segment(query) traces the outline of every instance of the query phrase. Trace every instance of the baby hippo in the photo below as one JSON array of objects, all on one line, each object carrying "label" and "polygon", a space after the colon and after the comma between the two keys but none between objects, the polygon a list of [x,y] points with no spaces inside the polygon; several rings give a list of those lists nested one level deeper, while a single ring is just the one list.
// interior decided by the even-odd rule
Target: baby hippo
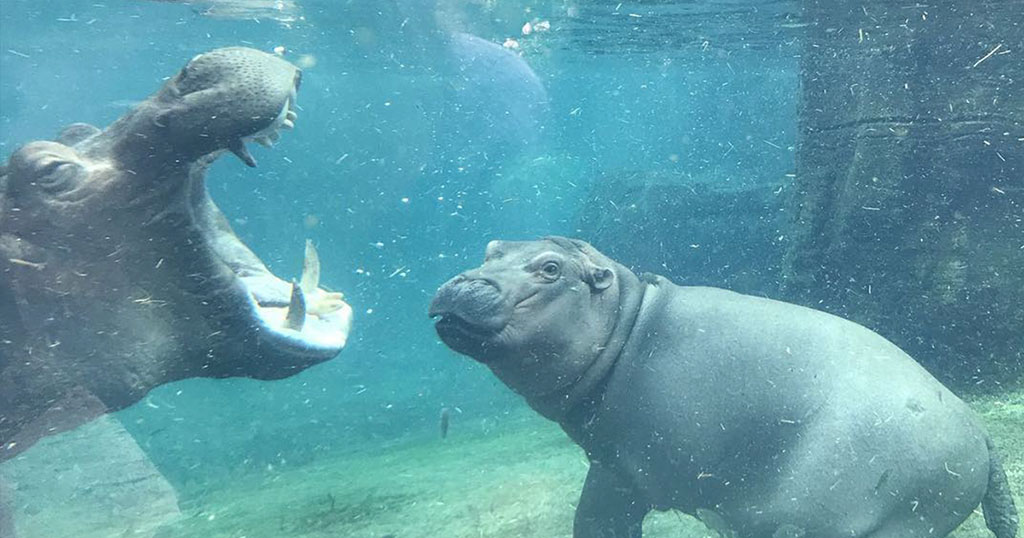
[{"label": "baby hippo", "polygon": [[458,275],[440,288],[429,307],[441,340],[452,349],[485,364],[536,411],[559,424],[588,454],[590,468],[575,516],[574,538],[640,538],[643,518],[651,510],[675,509],[696,516],[723,535],[741,538],[918,538],[947,536],[980,504],[988,526],[998,538],[1014,538],[1019,524],[1007,480],[991,441],[969,408],[899,348],[865,327],[825,313],[786,303],[705,287],[680,287],[657,275],[637,275],[580,240],[553,237],[527,242],[494,241],[488,244],[483,265]]}]

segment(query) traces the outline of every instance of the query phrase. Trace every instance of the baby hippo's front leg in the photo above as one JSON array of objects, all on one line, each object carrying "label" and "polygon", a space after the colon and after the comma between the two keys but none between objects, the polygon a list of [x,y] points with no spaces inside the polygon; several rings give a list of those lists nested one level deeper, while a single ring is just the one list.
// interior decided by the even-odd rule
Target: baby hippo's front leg
[{"label": "baby hippo's front leg", "polygon": [[643,519],[651,508],[639,500],[632,485],[598,463],[592,461],[575,515],[573,538],[641,538]]}]

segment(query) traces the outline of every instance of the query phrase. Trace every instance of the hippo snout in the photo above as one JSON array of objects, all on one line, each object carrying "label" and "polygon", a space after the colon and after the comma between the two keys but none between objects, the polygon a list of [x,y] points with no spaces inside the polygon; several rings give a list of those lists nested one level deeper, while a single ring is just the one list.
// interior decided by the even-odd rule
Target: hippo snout
[{"label": "hippo snout", "polygon": [[443,284],[435,295],[430,305],[429,312],[430,317],[437,318],[438,331],[449,329],[484,335],[498,332],[507,324],[508,315],[505,306],[506,301],[501,291],[495,283],[489,280],[480,278],[470,278],[464,275],[460,275]]}]

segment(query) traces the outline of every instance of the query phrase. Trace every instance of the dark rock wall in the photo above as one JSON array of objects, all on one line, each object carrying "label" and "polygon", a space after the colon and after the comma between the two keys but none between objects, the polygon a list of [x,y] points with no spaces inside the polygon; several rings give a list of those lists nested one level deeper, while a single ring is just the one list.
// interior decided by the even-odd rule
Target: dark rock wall
[{"label": "dark rock wall", "polygon": [[578,220],[578,235],[636,272],[658,273],[681,285],[710,285],[758,295],[778,297],[780,288],[779,276],[785,238],[778,228],[782,218],[781,185],[767,185],[737,188],[724,188],[656,174],[637,173],[609,175],[596,182],[582,208]]},{"label": "dark rock wall", "polygon": [[1012,379],[1024,371],[1024,57],[1024,18],[1019,1],[964,1],[918,6],[879,2],[804,1],[808,29],[801,64],[802,95],[796,181],[787,207],[795,219],[792,244],[784,263],[786,293],[791,299],[859,321],[893,340],[944,380],[972,383]]}]

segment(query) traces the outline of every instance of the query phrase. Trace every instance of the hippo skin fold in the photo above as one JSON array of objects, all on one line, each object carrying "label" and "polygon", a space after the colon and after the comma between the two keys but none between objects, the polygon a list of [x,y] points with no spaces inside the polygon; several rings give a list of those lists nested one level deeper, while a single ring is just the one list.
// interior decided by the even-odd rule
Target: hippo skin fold
[{"label": "hippo skin fold", "polygon": [[429,308],[441,340],[452,349],[484,364],[540,414],[559,423],[569,437],[585,450],[591,464],[575,516],[574,538],[641,537],[643,517],[651,510],[676,509],[697,517],[726,536],[741,538],[920,538],[948,535],[981,504],[988,527],[1000,538],[1014,538],[1019,522],[1006,477],[992,442],[969,407],[896,346],[865,327],[830,314],[787,303],[706,287],[680,287],[657,275],[638,276],[584,242],[560,237],[528,242],[491,241],[483,265],[454,277],[439,289]]}]

